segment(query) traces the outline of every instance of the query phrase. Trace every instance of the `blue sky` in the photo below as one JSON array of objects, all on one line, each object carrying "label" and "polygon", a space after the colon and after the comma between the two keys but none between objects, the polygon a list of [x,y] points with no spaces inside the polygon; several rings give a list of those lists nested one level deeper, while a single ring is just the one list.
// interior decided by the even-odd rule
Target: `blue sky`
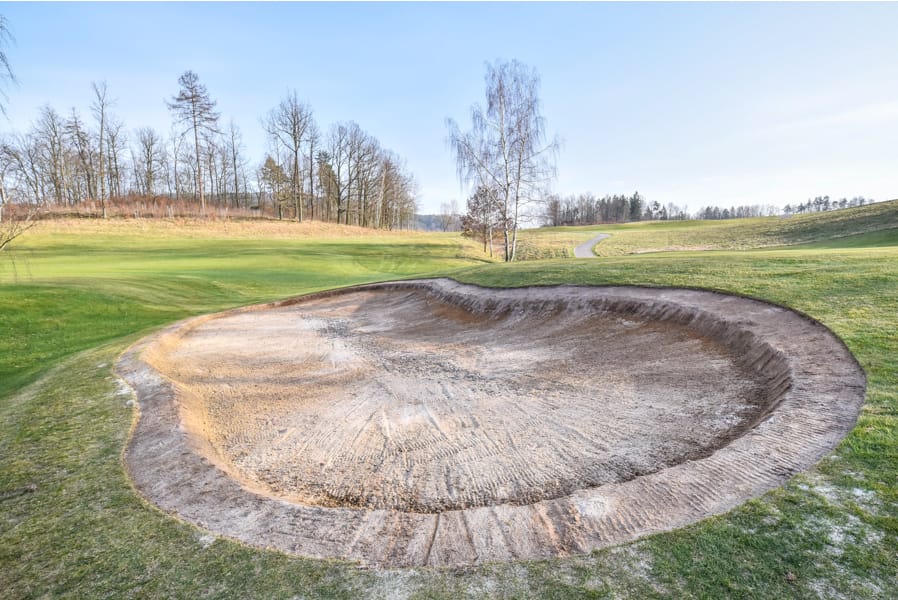
[{"label": "blue sky", "polygon": [[16,40],[7,52],[20,84],[9,91],[7,130],[25,130],[47,102],[62,113],[75,107],[86,116],[93,81],[107,81],[117,114],[130,130],[150,126],[167,133],[172,119],[163,102],[177,92],[177,77],[188,68],[199,73],[226,120],[232,117],[242,130],[250,159],[257,164],[266,150],[259,119],[292,88],[313,107],[319,126],[352,119],[404,158],[419,182],[421,212],[436,212],[443,201],[464,198],[446,142],[446,116],[467,125],[470,105],[483,100],[484,61],[515,58],[537,69],[542,77],[541,99],[549,130],[564,140],[558,163],[557,193],[629,193],[637,189],[650,200],[687,206],[796,203],[816,195],[873,197],[881,201],[898,195],[898,4],[767,4],[453,3],[449,4],[171,3],[3,3],[0,7]]}]

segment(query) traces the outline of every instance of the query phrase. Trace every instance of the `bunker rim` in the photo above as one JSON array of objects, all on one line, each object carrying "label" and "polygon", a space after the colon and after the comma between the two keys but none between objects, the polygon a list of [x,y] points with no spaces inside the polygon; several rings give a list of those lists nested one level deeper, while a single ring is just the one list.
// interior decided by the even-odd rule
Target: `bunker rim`
[{"label": "bunker rim", "polygon": [[[796,473],[809,468],[839,443],[855,423],[864,398],[865,378],[861,368],[839,338],[810,317],[765,301],[704,290],[615,286],[541,286],[521,288],[484,288],[441,278],[379,283],[327,291],[195,318],[176,324],[141,341],[124,353],[117,364],[117,373],[135,390],[140,411],[125,453],[126,467],[138,492],[159,508],[221,535],[253,545],[309,557],[346,559],[368,567],[458,566],[576,554],[682,526],[728,510],[779,485]],[[183,337],[217,321],[296,310],[324,301],[351,305],[353,296],[377,294],[380,303],[393,301],[402,315],[402,298],[412,298],[417,311],[429,306],[439,317],[462,315],[535,331],[532,323],[549,314],[554,321],[598,315],[688,330],[725,348],[763,387],[764,400],[733,436],[693,456],[621,479],[534,496],[532,501],[497,496],[479,505],[455,505],[419,513],[400,506],[291,501],[271,493],[271,489],[237,477],[211,442],[195,435],[197,423],[184,423],[184,387],[146,361],[144,355],[175,347]]]}]

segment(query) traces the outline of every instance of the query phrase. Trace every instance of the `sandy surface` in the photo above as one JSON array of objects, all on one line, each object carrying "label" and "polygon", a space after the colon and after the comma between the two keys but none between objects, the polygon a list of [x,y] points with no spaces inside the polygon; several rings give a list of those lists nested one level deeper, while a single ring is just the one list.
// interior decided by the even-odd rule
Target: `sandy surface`
[{"label": "sandy surface", "polygon": [[304,555],[344,557],[370,565],[457,565],[578,552],[684,524],[731,507],[776,485],[820,458],[851,428],[863,399],[864,375],[842,344],[821,325],[785,309],[746,299],[699,291],[572,287],[489,290],[438,280],[369,286],[191,320],[153,336],[124,355],[118,370],[137,391],[141,415],[126,456],[136,487],[157,505],[227,536]]},{"label": "sandy surface", "polygon": [[229,473],[278,496],[302,503],[434,512],[509,502],[521,504],[567,495],[578,489],[622,481],[707,454],[746,427],[766,405],[762,378],[740,367],[727,349],[684,326],[649,324],[614,316],[544,317],[523,328],[517,315],[472,315],[432,299],[422,289],[397,293],[382,290],[342,295],[264,311],[240,313],[211,321],[187,333],[172,350],[154,356],[151,364],[174,381],[191,398],[185,422],[198,425],[193,433],[208,439]]}]

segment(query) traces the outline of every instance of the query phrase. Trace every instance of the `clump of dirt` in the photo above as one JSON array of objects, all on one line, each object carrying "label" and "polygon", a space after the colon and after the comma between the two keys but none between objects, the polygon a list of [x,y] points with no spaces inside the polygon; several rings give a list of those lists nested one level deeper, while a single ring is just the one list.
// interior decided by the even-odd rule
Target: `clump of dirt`
[{"label": "clump of dirt", "polygon": [[775,485],[812,463],[848,431],[863,399],[864,375],[842,344],[820,325],[790,311],[757,301],[700,291],[573,287],[490,290],[439,279],[367,286],[194,319],[151,338],[125,355],[118,368],[139,394],[141,416],[126,457],[136,485],[154,502],[218,533],[311,556],[338,556],[376,565],[453,565],[577,552],[683,524],[728,508]]}]

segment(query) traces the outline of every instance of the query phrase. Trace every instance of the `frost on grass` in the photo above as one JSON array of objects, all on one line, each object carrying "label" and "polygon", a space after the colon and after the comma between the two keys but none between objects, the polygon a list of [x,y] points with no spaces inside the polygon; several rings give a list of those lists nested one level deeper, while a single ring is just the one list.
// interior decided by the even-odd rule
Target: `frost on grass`
[{"label": "frost on grass", "polygon": [[[818,495],[835,507],[846,508],[855,505],[872,515],[878,515],[882,508],[882,503],[876,491],[857,486],[849,487],[837,486],[820,475],[813,475],[805,478],[803,482],[797,484],[798,489]],[[845,472],[860,484],[863,478],[861,474],[850,472]]]},{"label": "frost on grass", "polygon": [[[884,544],[884,532],[853,513],[859,508],[868,514],[875,515],[883,508],[876,492],[858,487],[836,486],[819,475],[812,475],[796,485],[798,489],[823,499],[834,511],[821,508],[816,511],[809,511],[801,526],[808,537],[822,540],[824,544],[822,551],[813,556],[816,570],[826,574],[825,578],[813,578],[806,585],[818,598],[880,598],[889,596],[883,590],[884,584],[876,572],[865,568],[851,568],[856,561],[852,557],[873,553]],[[863,479],[859,476],[854,479]]]},{"label": "frost on grass", "polygon": [[[848,588],[852,591],[844,593],[835,588],[832,584],[832,580],[815,579],[807,583],[807,586],[818,598],[828,600],[854,600],[858,598],[883,598],[887,597],[881,587],[873,582],[852,577],[847,579]],[[839,574],[844,575],[844,572]]]},{"label": "frost on grass", "polygon": [[218,539],[215,535],[208,533],[198,533],[196,539],[197,543],[204,549],[209,548]]}]

